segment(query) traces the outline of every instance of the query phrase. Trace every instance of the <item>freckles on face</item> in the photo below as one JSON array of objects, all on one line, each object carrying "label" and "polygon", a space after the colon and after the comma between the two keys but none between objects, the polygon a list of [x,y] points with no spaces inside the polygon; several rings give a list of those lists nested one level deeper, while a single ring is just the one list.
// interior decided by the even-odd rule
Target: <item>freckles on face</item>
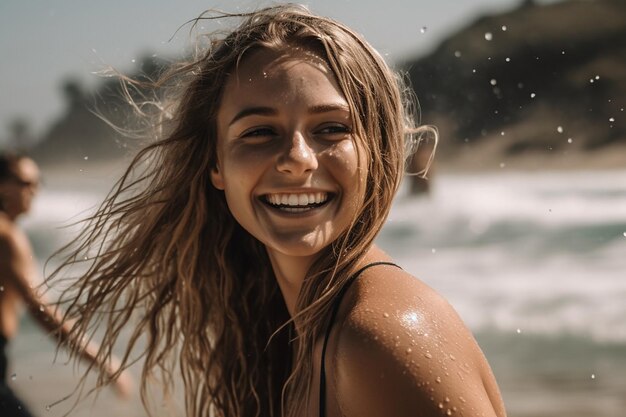
[{"label": "freckles on face", "polygon": [[350,225],[363,201],[366,165],[354,134],[355,128],[348,104],[332,73],[323,59],[308,50],[289,48],[279,52],[261,49],[244,58],[237,70],[227,81],[217,119],[218,131],[218,164],[211,174],[213,185],[224,192],[231,213],[240,224],[270,250],[296,256],[313,256],[331,243]]}]

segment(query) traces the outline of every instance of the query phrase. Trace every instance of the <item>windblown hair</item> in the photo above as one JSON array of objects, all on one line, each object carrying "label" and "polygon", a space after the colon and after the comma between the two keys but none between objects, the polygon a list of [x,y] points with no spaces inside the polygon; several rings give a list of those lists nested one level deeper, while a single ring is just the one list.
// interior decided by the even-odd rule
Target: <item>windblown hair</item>
[{"label": "windblown hair", "polygon": [[[421,132],[414,124],[416,107],[412,96],[376,51],[352,30],[330,19],[314,15],[302,6],[282,5],[247,14],[201,16],[199,20],[232,17],[244,18],[237,28],[220,39],[213,37],[193,61],[177,65],[155,82],[153,87],[168,94],[157,105],[156,139],[140,151],[82,233],[61,266],[51,276],[57,278],[72,265],[87,261],[87,268],[63,294],[67,318],[75,320],[72,333],[78,339],[92,336],[94,327],[104,323],[103,341],[98,357],[108,359],[122,332],[129,334],[122,361],[127,367],[133,360],[131,352],[138,347],[144,360],[142,375],[142,399],[147,408],[147,380],[158,372],[166,385],[171,384],[177,362],[184,382],[186,414],[190,416],[298,416],[307,404],[312,375],[313,343],[320,338],[329,318],[332,300],[353,272],[384,223],[404,171],[406,141]],[[229,211],[223,192],[212,186],[209,173],[216,163],[216,118],[227,79],[237,71],[237,65],[256,49],[283,50],[287,45],[308,48],[326,61],[348,102],[356,129],[354,136],[367,157],[364,203],[348,229],[321,254],[306,276],[297,303],[297,314],[290,320],[264,246],[238,224]],[[140,83],[124,80],[129,90]],[[99,384],[108,383],[106,374],[100,374]],[[293,339],[298,338],[296,353],[292,354]],[[141,102],[135,108],[145,111]]]},{"label": "windblown hair", "polygon": [[[26,157],[21,155],[8,152],[0,152],[0,184],[4,183],[4,182],[14,178],[17,167],[19,162]],[[0,193],[0,212],[5,210],[4,204],[2,200],[2,196]]]}]

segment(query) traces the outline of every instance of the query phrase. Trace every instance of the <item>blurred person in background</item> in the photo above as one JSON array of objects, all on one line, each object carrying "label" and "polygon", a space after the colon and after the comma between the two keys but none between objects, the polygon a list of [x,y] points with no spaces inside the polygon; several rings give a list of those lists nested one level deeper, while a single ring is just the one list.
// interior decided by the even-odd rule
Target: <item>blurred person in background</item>
[{"label": "blurred person in background", "polygon": [[[16,220],[23,214],[28,213],[39,184],[39,170],[35,162],[27,157],[0,152],[0,416],[5,417],[21,416],[27,417],[32,415],[25,406],[14,394],[7,384],[8,363],[5,350],[9,341],[17,335],[21,308],[24,304],[32,316],[50,335],[66,343],[71,343],[69,336],[70,323],[62,321],[62,317],[56,310],[49,307],[45,299],[35,291],[36,284],[35,279],[36,275],[32,249],[26,235],[17,225]],[[109,375],[114,375],[118,367],[118,360],[102,361],[97,356],[98,347],[90,342],[81,347],[81,357],[102,369]],[[130,391],[130,378],[125,372],[115,380],[115,388],[120,396],[127,397]]]}]

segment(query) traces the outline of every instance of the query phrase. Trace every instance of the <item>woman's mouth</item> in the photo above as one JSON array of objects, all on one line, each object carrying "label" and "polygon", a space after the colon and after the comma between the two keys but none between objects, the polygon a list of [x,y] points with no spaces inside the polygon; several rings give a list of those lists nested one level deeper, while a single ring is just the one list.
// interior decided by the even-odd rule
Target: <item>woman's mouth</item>
[{"label": "woman's mouth", "polygon": [[275,193],[263,195],[261,199],[262,201],[273,208],[290,213],[299,213],[306,212],[325,205],[331,200],[333,196],[331,193],[323,192],[316,192],[312,193]]}]

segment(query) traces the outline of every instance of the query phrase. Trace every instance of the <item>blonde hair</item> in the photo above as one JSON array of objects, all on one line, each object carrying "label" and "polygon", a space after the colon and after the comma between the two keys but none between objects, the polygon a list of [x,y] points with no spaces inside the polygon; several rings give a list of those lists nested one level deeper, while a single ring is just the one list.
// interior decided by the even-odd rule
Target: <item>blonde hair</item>
[{"label": "blonde hair", "polygon": [[[148,409],[146,381],[159,370],[167,387],[171,382],[177,358],[185,387],[186,413],[191,416],[298,416],[305,405],[312,377],[313,344],[322,334],[330,312],[331,303],[381,229],[401,180],[405,161],[405,139],[421,132],[414,124],[416,108],[412,97],[397,75],[389,69],[380,55],[355,32],[331,19],[317,16],[300,6],[282,5],[247,14],[227,15],[244,18],[241,25],[221,39],[213,39],[207,49],[191,62],[180,64],[161,77],[153,86],[175,95],[174,100],[156,102],[157,140],[142,149],[89,223],[61,267],[54,272],[53,278],[76,263],[87,261],[89,267],[63,294],[67,318],[76,319],[72,332],[77,339],[93,336],[93,325],[104,321],[104,337],[98,356],[108,359],[123,329],[127,328],[134,312],[140,312],[131,332],[122,361],[125,367],[141,337],[148,337],[141,356],[145,357],[142,374],[142,399]],[[349,104],[368,165],[363,205],[348,229],[320,255],[307,274],[297,301],[297,314],[290,320],[264,247],[235,221],[228,209],[223,193],[210,182],[210,172],[216,162],[216,116],[226,81],[249,52],[260,48],[275,49],[293,45],[309,48],[327,62]],[[297,352],[292,356],[291,341],[298,338]],[[101,373],[99,383],[107,383],[107,376]],[[131,87],[140,83],[126,80]]]}]

